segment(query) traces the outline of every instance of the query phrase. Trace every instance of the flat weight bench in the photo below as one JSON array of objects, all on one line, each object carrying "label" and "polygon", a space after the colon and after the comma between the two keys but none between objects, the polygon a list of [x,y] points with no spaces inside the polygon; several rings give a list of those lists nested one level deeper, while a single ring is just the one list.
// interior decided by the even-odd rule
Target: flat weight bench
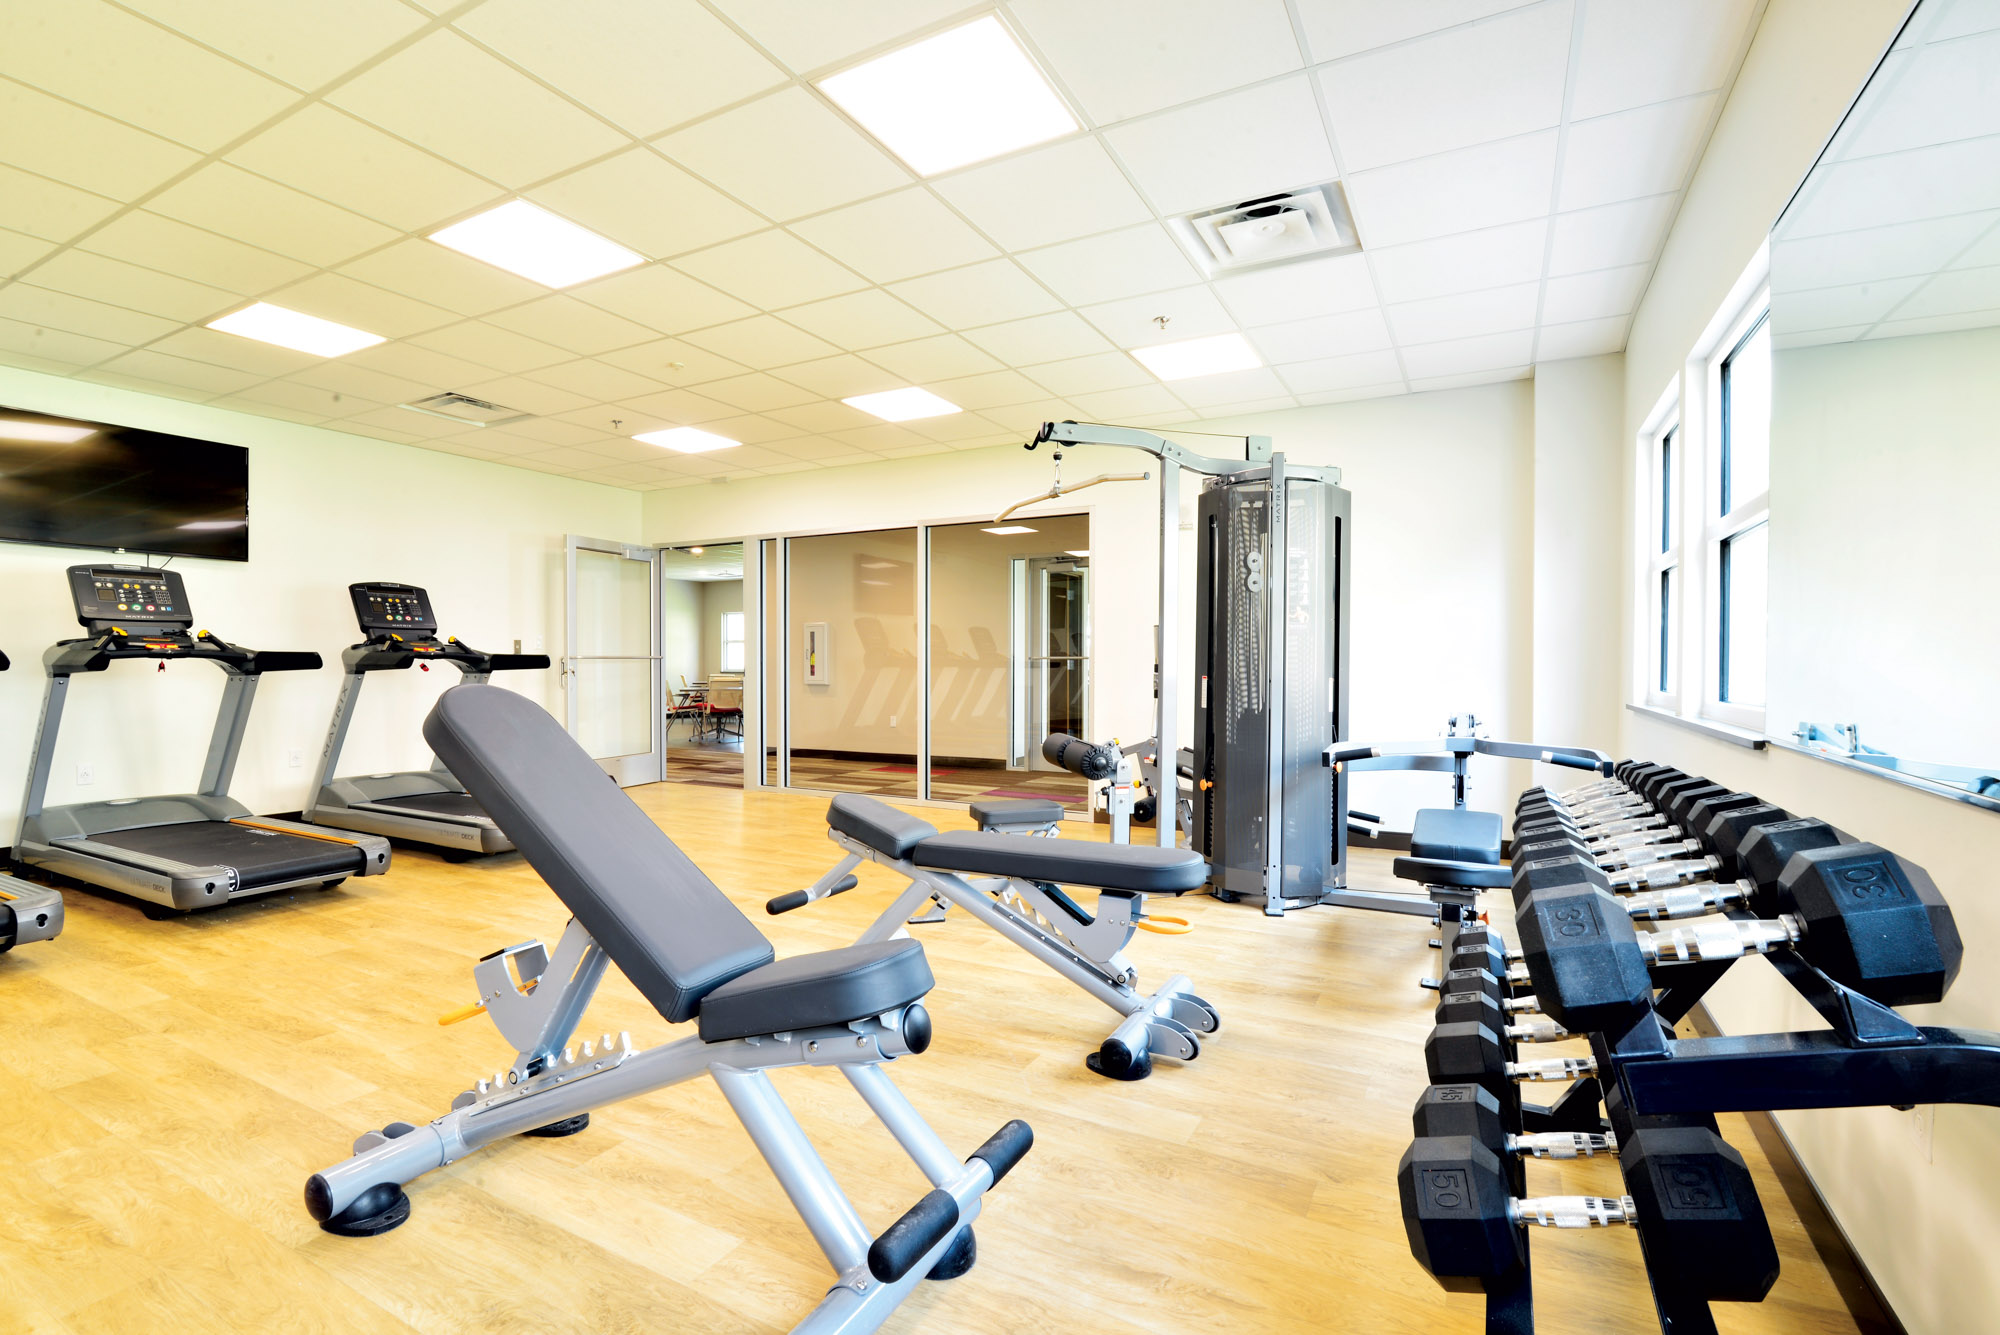
[{"label": "flat weight bench", "polygon": [[967,809],[981,832],[1056,836],[1067,809],[1061,802],[1049,799],[991,799],[972,801]]},{"label": "flat weight bench", "polygon": [[[410,1215],[403,1183],[511,1135],[568,1135],[583,1130],[593,1109],[704,1074],[713,1077],[836,1272],[835,1284],[795,1331],[829,1335],[876,1331],[922,1278],[946,1279],[969,1270],[976,1252],[971,1227],[986,1193],[1033,1144],[1027,1124],[1012,1120],[961,1164],[881,1069],[881,1063],[927,1048],[932,1025],[920,1001],[934,983],[919,942],[878,940],[778,961],[768,940],[540,707],[511,691],[464,684],[443,694],[423,728],[426,741],[574,915],[552,957],[538,941],[496,951],[473,968],[481,999],[441,1023],[487,1013],[518,1052],[511,1065],[456,1097],[449,1112],[422,1126],[400,1121],[360,1136],[350,1158],[308,1179],[306,1207],[328,1232],[356,1237],[387,1232]],[[870,1234],[771,1083],[768,1070],[795,1065],[837,1067],[935,1187],[878,1238]],[[608,963],[615,963],[666,1021],[697,1020],[698,1034],[661,1047],[635,1051],[627,1034],[574,1044],[570,1041]]]},{"label": "flat weight bench", "polygon": [[[1089,1069],[1112,1078],[1135,1081],[1150,1074],[1155,1054],[1190,1062],[1201,1052],[1199,1035],[1216,1032],[1220,1021],[1214,1006],[1192,993],[1189,978],[1177,974],[1151,994],[1141,993],[1124,949],[1138,929],[1177,934],[1188,929],[1184,919],[1149,918],[1144,910],[1147,895],[1184,893],[1206,883],[1206,862],[1191,850],[1029,838],[983,831],[946,833],[873,797],[845,794],[833,797],[828,813],[829,837],[846,855],[809,888],[772,898],[766,911],[780,914],[855,888],[854,869],[865,859],[896,871],[911,882],[859,938],[862,945],[907,937],[906,924],[925,901],[934,900],[941,913],[955,903],[1125,1018],[1087,1059]],[[1086,909],[1060,888],[1064,884],[1097,890],[1095,912]]]}]

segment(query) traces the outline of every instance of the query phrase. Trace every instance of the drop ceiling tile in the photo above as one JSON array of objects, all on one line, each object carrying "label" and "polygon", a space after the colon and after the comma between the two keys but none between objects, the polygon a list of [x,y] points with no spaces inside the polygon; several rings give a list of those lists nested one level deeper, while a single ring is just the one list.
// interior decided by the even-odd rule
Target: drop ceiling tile
[{"label": "drop ceiling tile", "polygon": [[844,442],[819,436],[792,438],[774,442],[766,448],[797,460],[849,462],[855,460],[860,453],[855,447]]},{"label": "drop ceiling tile", "polygon": [[1387,325],[1378,308],[1253,329],[1247,337],[1269,365],[1345,356],[1389,348],[1392,342]]},{"label": "drop ceiling tile", "polygon": [[460,318],[457,314],[338,273],[326,272],[274,293],[268,298],[276,304],[393,339],[401,338],[456,322]]},{"label": "drop ceiling tile", "polygon": [[1530,282],[1473,293],[1387,306],[1388,319],[1398,342],[1404,345],[1430,343],[1529,328],[1534,325],[1541,284]]},{"label": "drop ceiling tile", "polygon": [[[525,423],[514,423],[505,428],[484,428],[459,438],[457,443],[468,444],[494,458],[509,459],[517,455],[535,453],[553,443],[572,443],[568,441],[549,441],[524,435],[517,429]],[[585,435],[584,429],[572,427],[567,424],[559,424],[563,429]]]},{"label": "drop ceiling tile", "polygon": [[993,422],[975,413],[962,411],[958,413],[912,421],[901,425],[927,441],[948,444],[989,437],[998,430]]},{"label": "drop ceiling tile", "polygon": [[925,189],[917,187],[796,222],[790,230],[872,280],[882,284],[996,257],[997,251]]},{"label": "drop ceiling tile", "polygon": [[646,147],[636,147],[526,192],[527,197],[557,213],[648,256],[658,259],[751,233],[767,226],[763,219]]},{"label": "drop ceiling tile", "polygon": [[1191,406],[1204,410],[1218,406],[1244,404],[1277,398],[1286,400],[1289,407],[1290,392],[1275,372],[1269,369],[1253,369],[1174,381],[1171,388],[1176,396]]},{"label": "drop ceiling tile", "polygon": [[975,167],[934,181],[934,189],[1004,248],[1017,251],[1148,221],[1152,213],[1095,136],[1082,136]]},{"label": "drop ceiling tile", "polygon": [[767,216],[783,222],[907,185],[911,176],[846,121],[802,88],[790,87],[659,139],[657,144],[670,158]]},{"label": "drop ceiling tile", "polygon": [[1573,6],[1570,0],[1559,0],[1361,55],[1319,72],[1328,114],[1349,173],[1557,126],[1562,115]]},{"label": "drop ceiling tile", "polygon": [[663,339],[604,354],[599,360],[649,377],[675,387],[694,385],[740,373],[747,369],[738,363],[678,339]]},{"label": "drop ceiling tile", "polygon": [[1308,80],[1303,74],[1112,128],[1104,136],[1156,208],[1170,214],[1234,203],[1332,179],[1337,173]]},{"label": "drop ceiling tile", "polygon": [[258,385],[230,397],[229,403],[246,411],[261,412],[268,408],[284,409],[295,415],[288,420],[323,421],[377,409],[381,405],[370,405],[335,391],[281,380],[274,380]]},{"label": "drop ceiling tile", "polygon": [[1140,226],[1023,253],[1016,258],[1060,297],[1077,306],[1181,287],[1201,281],[1201,276],[1163,226],[1150,221]]},{"label": "drop ceiling tile", "polygon": [[53,371],[62,371],[103,361],[126,350],[121,344],[71,333],[46,326],[9,319],[0,318],[0,351],[9,363]]},{"label": "drop ceiling tile", "polygon": [[1190,287],[1086,307],[1079,311],[1117,345],[1126,349],[1152,344],[1169,343],[1234,331],[1237,325],[1206,285]]},{"label": "drop ceiling tile", "polygon": [[651,341],[662,331],[632,322],[570,295],[558,293],[487,316],[487,322],[541,339],[586,357]]},{"label": "drop ceiling tile", "polygon": [[260,293],[310,274],[311,266],[151,213],[136,210],[110,222],[78,243],[82,249],[245,295]]},{"label": "drop ceiling tile", "polygon": [[1213,287],[1227,308],[1245,325],[1272,324],[1376,306],[1378,298],[1365,256],[1357,253],[1289,264],[1214,280]]},{"label": "drop ceiling tile", "polygon": [[1062,399],[1050,399],[1018,405],[998,406],[984,411],[981,415],[991,420],[1003,429],[1016,432],[1034,432],[1042,423],[1050,421],[1073,420],[1086,415],[1072,402]]},{"label": "drop ceiling tile", "polygon": [[208,405],[249,415],[261,419],[287,421],[310,425],[320,424],[329,420],[325,414],[317,411],[304,411],[244,396],[234,396],[210,400]]},{"label": "drop ceiling tile", "polygon": [[1969,329],[1989,329],[2000,323],[2000,308],[1979,311],[1883,321],[1864,332],[1852,327],[1838,332],[1841,337],[1829,339],[1825,331],[1796,335],[1773,342],[1774,346],[1785,347],[1808,345],[1814,341],[1849,341],[1859,336],[1868,341],[1925,334],[1958,332]]},{"label": "drop ceiling tile", "polygon": [[256,383],[261,378],[249,372],[236,371],[147,349],[139,349],[106,362],[102,369],[214,395],[236,393]]},{"label": "drop ceiling tile", "polygon": [[225,163],[215,161],[149,200],[150,210],[321,267],[328,267],[398,239],[398,233],[386,226]]},{"label": "drop ceiling tile", "polygon": [[95,0],[73,0],[64,4],[13,6],[7,28],[8,68],[11,76],[63,98],[208,153],[295,102],[296,92],[115,6]]},{"label": "drop ceiling tile", "polygon": [[786,81],[785,73],[694,0],[571,0],[556,23],[542,0],[488,0],[454,22],[456,27],[636,136],[647,137]]},{"label": "drop ceiling tile", "polygon": [[1534,335],[1532,330],[1524,330],[1439,342],[1402,349],[1403,366],[1412,381],[1523,366],[1530,362]]},{"label": "drop ceiling tile", "polygon": [[1410,385],[1412,392],[1428,392],[1476,386],[1532,378],[1532,366],[1525,363],[1516,366],[1436,377],[1412,378]]},{"label": "drop ceiling tile", "polygon": [[582,359],[537,370],[529,378],[584,396],[591,402],[611,402],[668,388],[660,382],[617,366],[593,359]]},{"label": "drop ceiling tile", "polygon": [[785,231],[771,230],[677,258],[674,267],[756,307],[770,311],[867,287],[866,281]]},{"label": "drop ceiling tile", "polygon": [[686,336],[688,341],[754,369],[763,370],[826,356],[837,351],[832,345],[769,315],[758,316],[701,330]]},{"label": "drop ceiling tile", "polygon": [[151,343],[150,349],[252,374],[263,379],[291,374],[309,367],[319,360],[306,354],[200,327],[189,327]]},{"label": "drop ceiling tile", "polygon": [[821,397],[817,392],[805,389],[762,372],[748,374],[704,383],[699,390],[702,394],[745,411],[755,413],[813,402]]},{"label": "drop ceiling tile", "polygon": [[752,313],[753,307],[668,267],[656,264],[621,273],[572,289],[570,296],[661,332],[674,333],[742,318]]},{"label": "drop ceiling tile", "polygon": [[426,240],[410,238],[341,265],[341,273],[379,288],[384,288],[466,316],[481,315],[546,294],[546,288]]},{"label": "drop ceiling tile", "polygon": [[835,439],[860,449],[880,452],[886,450],[907,448],[926,444],[921,437],[899,425],[879,423],[835,433]]},{"label": "drop ceiling tile", "polygon": [[1298,0],[1297,8],[1312,62],[1323,62],[1459,25],[1520,5],[1523,0],[1399,0],[1387,5],[1378,0]]},{"label": "drop ceiling tile", "polygon": [[1567,211],[1679,190],[1689,175],[1706,136],[1717,95],[1709,95],[1571,123],[1564,155],[1558,210]]},{"label": "drop ceiling tile", "polygon": [[[1923,315],[1933,313],[1932,309],[1911,310],[1898,306],[1926,280],[1914,276],[1788,294],[1773,312],[1774,330],[1785,333],[1870,324],[1891,314]],[[1967,275],[1951,274],[1953,289],[1962,289]]]},{"label": "drop ceiling tile", "polygon": [[601,437],[602,431],[554,419],[537,418],[508,424],[506,431],[510,437],[518,437],[531,443],[534,450],[550,445],[575,445]]},{"label": "drop ceiling tile", "polygon": [[331,107],[317,104],[305,107],[229,153],[226,161],[402,231],[427,230],[458,214],[497,200],[500,188]]},{"label": "drop ceiling tile", "polygon": [[1109,352],[1034,365],[1026,368],[1026,375],[1050,394],[1065,397],[1080,393],[1098,392],[1137,385],[1155,383],[1155,378],[1124,352]]},{"label": "drop ceiling tile", "polygon": [[0,289],[0,316],[36,325],[44,325],[67,332],[129,345],[144,343],[174,331],[182,322],[171,320],[40,287],[23,280]]},{"label": "drop ceiling tile", "polygon": [[[1001,370],[958,378],[937,381],[929,386],[934,392],[965,409],[975,410],[1027,402],[1047,397],[1048,390],[1026,376],[1012,370]],[[1115,386],[1099,385],[1104,388]]]},{"label": "drop ceiling tile", "polygon": [[1785,213],[1785,230],[1790,239],[1911,221],[1913,217],[1936,217],[1992,209],[1996,202],[1995,183],[2000,180],[2000,136],[1989,136],[1820,168]]},{"label": "drop ceiling tile", "polygon": [[1866,112],[1846,122],[1828,154],[1839,159],[1866,157],[2000,133],[2000,110],[1996,108],[1991,72],[2000,62],[2000,30],[1974,38],[1930,45],[1920,51],[1888,57],[1874,76],[1876,86],[1894,90],[1893,95],[1872,97]]},{"label": "drop ceiling tile", "polygon": [[450,31],[440,29],[330,93],[328,101],[478,174],[516,188],[624,146],[623,136]]},{"label": "drop ceiling tile", "polygon": [[1000,369],[999,363],[986,353],[955,334],[945,334],[924,339],[877,348],[868,352],[867,359],[903,377],[912,384],[928,384],[934,381],[982,373]]},{"label": "drop ceiling tile", "polygon": [[797,325],[839,347],[856,350],[913,339],[942,332],[939,325],[879,288],[865,290],[785,310],[780,313],[787,322]]},{"label": "drop ceiling tile", "polygon": [[1685,0],[1671,6],[1594,4],[1585,7],[1570,114],[1579,120],[1724,87],[1746,42],[1747,28],[1756,0]]},{"label": "drop ceiling tile", "polygon": [[[740,415],[740,410],[692,391],[676,389],[626,400],[627,406],[640,412],[650,414],[675,425],[698,424]],[[629,422],[624,429],[636,432],[643,429]]]},{"label": "drop ceiling tile", "polygon": [[1782,303],[1787,292],[1893,277],[1936,273],[2000,219],[2000,213],[1988,212],[1912,222],[1829,236],[1773,240],[1771,251],[1771,278],[1777,302]]},{"label": "drop ceiling tile", "polygon": [[491,378],[493,369],[401,341],[392,341],[347,354],[344,361],[426,384],[434,392],[458,390],[464,386]]},{"label": "drop ceiling tile", "polygon": [[1544,324],[1540,330],[1535,348],[1535,359],[1538,364],[1621,351],[1624,347],[1627,317],[1617,316],[1568,324]]},{"label": "drop ceiling tile", "polygon": [[[865,426],[876,419],[841,402],[824,401],[790,408],[769,411],[766,415],[797,430],[818,433],[827,433]],[[816,457],[798,453],[796,441],[786,441],[784,451],[797,457]]]},{"label": "drop ceiling tile", "polygon": [[3,155],[14,167],[116,199],[133,200],[197,162],[200,155],[183,146],[49,96],[37,90],[0,78],[0,124],[8,129]]},{"label": "drop ceiling tile", "polygon": [[125,0],[126,6],[298,89],[315,89],[423,25],[423,17],[395,0],[288,0],[281,6],[262,0]]},{"label": "drop ceiling tile", "polygon": [[1657,258],[1680,198],[1678,194],[1663,194],[1584,210],[1555,215],[1549,262],[1549,275],[1557,276],[1648,261]]},{"label": "drop ceiling tile", "polygon": [[[813,391],[830,399],[837,399],[902,387],[907,382],[895,373],[850,353],[783,366],[776,373],[779,378]],[[797,409],[773,410],[770,415],[798,425],[799,419],[792,414],[810,411],[811,404]],[[880,420],[868,415],[866,421]]]},{"label": "drop ceiling tile", "polygon": [[999,259],[889,285],[888,291],[950,328],[965,329],[1055,311],[1062,305],[1009,259]]},{"label": "drop ceiling tile", "polygon": [[1322,359],[1276,367],[1276,373],[1289,389],[1298,394],[1309,394],[1402,382],[1402,370],[1394,351],[1378,351],[1355,355]]},{"label": "drop ceiling tile", "polygon": [[[68,240],[112,214],[118,208],[116,201],[0,164],[0,226],[59,243]],[[10,143],[2,151],[11,154],[14,146]]]},{"label": "drop ceiling tile", "polygon": [[1358,173],[1347,179],[1346,189],[1364,245],[1379,248],[1541,217],[1548,213],[1554,180],[1557,133],[1549,131]]},{"label": "drop ceiling tile", "polygon": [[191,402],[206,402],[217,396],[210,391],[198,390],[101,369],[76,370],[73,375],[77,380],[106,385],[161,397],[178,399]]},{"label": "drop ceiling tile", "polygon": [[2000,305],[2000,266],[1965,268],[1954,266],[1952,270],[1933,276],[1907,301],[1892,312],[1899,320],[1963,314],[1980,311],[1991,311]]},{"label": "drop ceiling tile", "polygon": [[1010,9],[1087,113],[1098,125],[1127,119],[1296,70],[1303,64],[1283,0],[1235,0],[1224,8],[1201,0],[1096,0],[1086,5],[1064,0],[1013,0]]},{"label": "drop ceiling tile", "polygon": [[55,243],[8,230],[0,230],[0,280],[11,278],[56,249]]},{"label": "drop ceiling tile", "polygon": [[717,7],[740,26],[758,43],[798,73],[813,72],[959,14],[966,8],[960,0],[718,0]]},{"label": "drop ceiling tile", "polygon": [[[720,419],[706,424],[703,429],[750,446],[758,446],[797,435],[795,428],[762,415],[751,414]],[[733,451],[726,457],[730,463],[746,467],[782,462],[787,456],[773,454],[762,448],[740,454]],[[751,460],[763,461],[752,465]]]},{"label": "drop ceiling tile", "polygon": [[[1077,407],[1094,419],[1120,420],[1137,414],[1185,411],[1185,403],[1165,386],[1155,382],[1155,384],[1070,396]],[[1176,382],[1183,385],[1193,382]]]},{"label": "drop ceiling tile", "polygon": [[967,331],[965,337],[1006,364],[1016,367],[1113,351],[1112,345],[1078,315],[1064,310],[1050,314],[1015,320]]},{"label": "drop ceiling tile", "polygon": [[1627,314],[1636,308],[1651,270],[1649,262],[1549,279],[1543,301],[1542,322],[1550,324],[1561,324]]},{"label": "drop ceiling tile", "polygon": [[516,374],[574,359],[572,353],[514,332],[475,320],[414,336],[410,341],[420,346],[502,371]]},{"label": "drop ceiling tile", "polygon": [[1377,250],[1371,254],[1377,287],[1387,302],[1405,302],[1536,280],[1542,275],[1548,232],[1547,220],[1535,220]]},{"label": "drop ceiling tile", "polygon": [[36,285],[137,310],[178,323],[206,321],[241,303],[237,294],[86,251],[71,248],[36,268],[31,280]]},{"label": "drop ceiling tile", "polygon": [[[544,417],[592,409],[597,400],[591,395],[577,392],[523,376],[490,378],[462,388],[460,392],[522,412]],[[600,432],[609,430],[609,414],[600,414],[594,428]]]},{"label": "drop ceiling tile", "polygon": [[300,372],[289,378],[292,383],[367,400],[374,404],[396,405],[424,397],[433,392],[430,386],[335,359]]}]

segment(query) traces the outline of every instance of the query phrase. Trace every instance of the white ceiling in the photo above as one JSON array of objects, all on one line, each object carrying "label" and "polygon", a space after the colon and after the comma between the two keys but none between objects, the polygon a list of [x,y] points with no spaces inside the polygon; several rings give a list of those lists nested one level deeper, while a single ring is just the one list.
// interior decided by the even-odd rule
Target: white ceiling
[{"label": "white ceiling", "polygon": [[1777,347],[1796,347],[2000,326],[2000,7],[1991,0],[1924,0],[1772,234],[1772,328]]},{"label": "white ceiling", "polygon": [[[1011,442],[1045,418],[1083,417],[1141,425],[1520,377],[1536,362],[1617,350],[1761,8],[1761,0],[1230,0],[1016,0],[969,7],[952,0],[351,0],[70,0],[15,9],[0,67],[0,361],[642,490]],[[831,69],[996,8],[1042,63],[1086,127],[1072,138],[920,181],[810,87]],[[1360,253],[1206,282],[1165,230],[1163,218],[1342,178],[1364,248]],[[438,227],[519,195],[644,253],[647,266],[555,294],[422,239]],[[254,297],[385,335],[387,343],[327,362],[201,327]],[[1236,329],[1248,335],[1267,368],[1162,385],[1124,349]],[[536,414],[501,428],[466,429],[394,405],[452,389]],[[919,383],[968,411],[889,426],[837,400]],[[720,454],[679,457],[626,437],[668,425],[694,425],[747,442]]]}]

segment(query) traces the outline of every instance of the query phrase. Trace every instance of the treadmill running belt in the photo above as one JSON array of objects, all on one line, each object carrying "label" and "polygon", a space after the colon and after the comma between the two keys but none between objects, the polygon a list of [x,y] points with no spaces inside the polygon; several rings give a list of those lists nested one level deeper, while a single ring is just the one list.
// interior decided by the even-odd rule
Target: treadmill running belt
[{"label": "treadmill running belt", "polygon": [[424,793],[370,800],[370,805],[405,808],[414,811],[454,817],[485,817],[485,810],[468,794],[447,792],[443,793]]},{"label": "treadmill running belt", "polygon": [[222,865],[237,868],[242,889],[319,876],[331,879],[360,871],[362,854],[354,846],[322,839],[299,836],[220,821],[197,821],[109,832],[93,836],[95,842],[193,865]]}]

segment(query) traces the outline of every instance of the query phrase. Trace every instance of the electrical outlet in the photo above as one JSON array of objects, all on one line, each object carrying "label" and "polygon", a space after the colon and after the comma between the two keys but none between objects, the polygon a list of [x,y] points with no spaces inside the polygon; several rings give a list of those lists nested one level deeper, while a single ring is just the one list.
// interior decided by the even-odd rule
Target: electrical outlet
[{"label": "electrical outlet", "polygon": [[898,726],[898,716],[892,714],[889,719],[889,726],[893,729]]},{"label": "electrical outlet", "polygon": [[94,784],[94,766],[89,763],[79,763],[76,768],[76,785],[81,786],[88,786]]},{"label": "electrical outlet", "polygon": [[545,652],[544,641],[542,636],[538,635],[531,638],[528,652],[539,653]]},{"label": "electrical outlet", "polygon": [[303,750],[295,747],[287,750],[287,760],[289,767],[300,768],[303,764]]},{"label": "electrical outlet", "polygon": [[513,639],[513,652],[518,655],[523,652],[522,646],[523,642],[520,638]]},{"label": "electrical outlet", "polygon": [[1927,1163],[1933,1162],[1936,1104],[1916,1106],[1910,1114],[1912,1136]]}]

